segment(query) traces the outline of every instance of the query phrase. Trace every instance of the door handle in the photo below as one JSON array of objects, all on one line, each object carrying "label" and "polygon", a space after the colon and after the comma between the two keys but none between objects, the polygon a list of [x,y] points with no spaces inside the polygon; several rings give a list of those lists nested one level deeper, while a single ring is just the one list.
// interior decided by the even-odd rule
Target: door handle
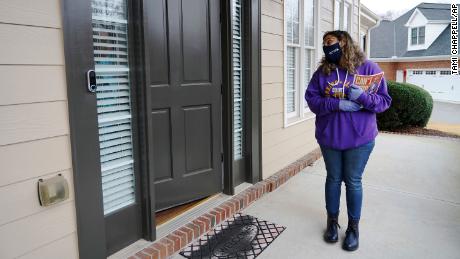
[{"label": "door handle", "polygon": [[88,70],[87,73],[87,90],[92,93],[95,93],[97,89],[96,78],[96,72],[93,70]]}]

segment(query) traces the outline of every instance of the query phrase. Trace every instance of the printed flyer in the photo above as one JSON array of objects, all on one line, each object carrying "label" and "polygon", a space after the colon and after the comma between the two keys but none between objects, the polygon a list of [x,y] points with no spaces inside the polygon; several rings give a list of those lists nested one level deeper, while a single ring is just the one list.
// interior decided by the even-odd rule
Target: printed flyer
[{"label": "printed flyer", "polygon": [[381,81],[384,75],[384,72],[380,72],[380,73],[372,75],[355,75],[354,78],[353,84],[362,88],[365,92],[370,93],[376,93],[379,87]]}]

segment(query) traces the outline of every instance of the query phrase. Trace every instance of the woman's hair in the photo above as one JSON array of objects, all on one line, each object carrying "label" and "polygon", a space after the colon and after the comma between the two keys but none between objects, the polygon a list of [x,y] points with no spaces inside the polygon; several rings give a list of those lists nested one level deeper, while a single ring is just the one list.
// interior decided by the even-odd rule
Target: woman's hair
[{"label": "woman's hair", "polygon": [[[354,42],[349,33],[345,31],[336,30],[334,31],[327,31],[323,36],[323,41],[328,35],[332,35],[336,37],[339,41],[343,41],[344,45],[341,47],[342,51],[342,56],[339,62],[339,66],[346,69],[350,73],[355,73],[357,67],[364,63],[365,59],[365,55],[360,49]],[[324,56],[320,62],[320,66],[325,74],[330,75],[331,71],[336,69],[336,65],[327,61]]]}]

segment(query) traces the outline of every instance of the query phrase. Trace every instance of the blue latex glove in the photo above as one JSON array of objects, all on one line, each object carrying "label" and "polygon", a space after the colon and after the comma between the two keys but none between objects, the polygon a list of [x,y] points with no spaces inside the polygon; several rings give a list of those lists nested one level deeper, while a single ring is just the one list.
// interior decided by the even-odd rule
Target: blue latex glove
[{"label": "blue latex glove", "polygon": [[340,100],[339,103],[339,108],[341,111],[352,112],[358,111],[361,109],[361,105],[355,102],[347,100]]},{"label": "blue latex glove", "polygon": [[358,86],[352,84],[349,90],[348,96],[349,100],[354,101],[358,99],[364,91]]}]

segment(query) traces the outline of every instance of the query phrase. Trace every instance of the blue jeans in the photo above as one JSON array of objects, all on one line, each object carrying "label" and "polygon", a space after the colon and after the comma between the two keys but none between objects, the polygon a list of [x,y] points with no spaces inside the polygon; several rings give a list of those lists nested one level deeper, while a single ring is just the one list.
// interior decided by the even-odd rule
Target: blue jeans
[{"label": "blue jeans", "polygon": [[321,150],[324,158],[327,172],[327,176],[325,186],[325,191],[326,209],[329,214],[338,216],[340,204],[341,186],[343,180],[346,186],[346,192],[347,210],[349,219],[360,220],[363,195],[362,184],[361,180],[363,172],[372,151],[375,145],[375,139],[373,141],[355,148],[344,150],[331,149],[320,145]]}]

